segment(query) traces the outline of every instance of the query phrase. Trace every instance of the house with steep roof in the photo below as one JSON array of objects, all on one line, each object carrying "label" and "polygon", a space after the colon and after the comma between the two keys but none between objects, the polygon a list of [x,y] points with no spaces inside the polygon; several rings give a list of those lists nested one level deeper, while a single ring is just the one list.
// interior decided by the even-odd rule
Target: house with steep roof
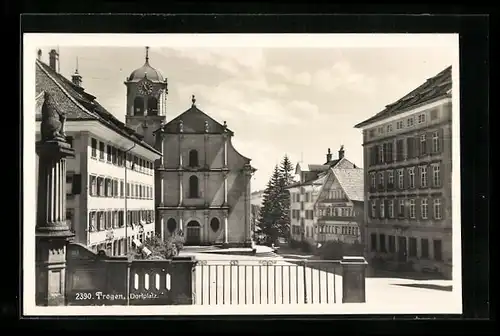
[{"label": "house with steep roof", "polygon": [[163,155],[144,140],[142,136],[117,119],[98,102],[95,96],[84,90],[82,76],[78,71],[78,65],[70,81],[59,72],[59,56],[56,50],[51,50],[49,54],[49,65],[42,61],[42,50],[38,50],[38,58],[35,62],[37,141],[41,138],[40,126],[42,114],[65,114],[64,129],[67,140],[75,150],[75,157],[66,160],[67,174],[61,177],[67,183],[67,196],[64,205],[67,209],[66,217],[72,230],[75,234],[75,242],[83,244],[95,251],[104,250],[109,255],[125,255],[132,246],[155,234],[154,211],[154,162]]},{"label": "house with steep roof", "polygon": [[[295,172],[300,180],[286,187],[290,194],[290,240],[305,242],[312,246],[316,246],[320,242],[331,240],[338,240],[350,242],[359,241],[359,227],[356,223],[356,215],[361,211],[363,200],[363,186],[361,177],[363,171],[345,157],[345,151],[342,145],[338,152],[338,159],[333,159],[330,149],[327,151],[325,164],[308,164],[298,163]],[[339,208],[339,216],[333,216],[333,208]],[[344,188],[348,191],[351,198],[346,198]],[[334,199],[329,197],[339,190]],[[337,232],[335,230],[333,225],[337,225]],[[357,211],[353,211],[355,203]],[[341,186],[338,181],[343,182]]]},{"label": "house with steep roof", "polygon": [[378,264],[390,269],[407,269],[426,272],[439,272],[451,279],[452,269],[452,201],[451,196],[452,174],[452,116],[452,101],[452,67],[449,66],[395,102],[387,105],[385,109],[354,127],[362,129],[365,169],[364,186],[367,257],[372,264]]}]

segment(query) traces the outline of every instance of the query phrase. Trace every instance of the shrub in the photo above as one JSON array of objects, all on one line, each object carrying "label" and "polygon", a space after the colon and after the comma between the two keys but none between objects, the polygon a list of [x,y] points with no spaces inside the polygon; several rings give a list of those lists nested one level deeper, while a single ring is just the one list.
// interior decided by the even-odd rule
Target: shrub
[{"label": "shrub", "polygon": [[148,257],[141,249],[135,249],[130,253],[134,259],[138,259],[159,260],[170,259],[178,255],[178,254],[182,249],[184,245],[184,235],[182,231],[178,230],[164,240],[161,239],[159,235],[147,238],[143,243],[144,247],[145,247],[152,252]]}]

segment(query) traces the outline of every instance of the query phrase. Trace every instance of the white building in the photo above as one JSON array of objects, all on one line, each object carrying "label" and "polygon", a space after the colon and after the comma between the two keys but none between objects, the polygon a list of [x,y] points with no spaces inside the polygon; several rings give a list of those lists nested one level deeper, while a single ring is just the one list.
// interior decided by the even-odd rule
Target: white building
[{"label": "white building", "polygon": [[[125,253],[126,241],[130,247],[135,239],[141,241],[155,233],[154,174],[154,161],[161,157],[161,153],[143,141],[137,133],[127,127],[99,104],[92,95],[85,92],[81,85],[81,76],[76,72],[70,81],[57,72],[58,55],[53,49],[49,56],[49,66],[41,61],[41,51],[36,62],[37,126],[37,141],[40,137],[40,116],[43,108],[51,108],[60,109],[66,112],[65,132],[68,140],[75,150],[75,157],[67,160],[67,217],[71,228],[75,234],[75,242],[83,244],[97,251],[103,249],[110,255],[121,255]],[[43,102],[44,92],[49,92],[52,102]]]},{"label": "white building", "polygon": [[344,157],[344,150],[342,146],[339,152],[339,158],[332,160],[332,155],[328,149],[326,164],[298,164],[295,173],[299,177],[300,181],[287,187],[290,193],[290,217],[291,223],[290,238],[295,241],[305,242],[315,247],[320,243],[333,240],[352,243],[361,241],[361,232],[359,220],[362,216],[363,200],[363,171]]}]

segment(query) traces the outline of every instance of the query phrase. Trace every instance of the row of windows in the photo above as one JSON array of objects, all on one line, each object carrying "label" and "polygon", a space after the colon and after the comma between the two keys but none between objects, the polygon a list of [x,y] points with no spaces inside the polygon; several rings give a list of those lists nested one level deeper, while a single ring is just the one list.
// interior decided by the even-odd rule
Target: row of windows
[{"label": "row of windows", "polygon": [[[427,118],[426,113],[422,113],[416,116],[410,116],[404,120],[400,120],[396,122],[396,129],[399,130],[406,128],[410,128],[417,124],[422,124],[426,122]],[[393,132],[393,123],[391,123],[386,125],[377,127],[377,129],[372,129],[369,131],[370,139],[376,136],[375,130],[377,133],[377,135],[382,135],[386,133],[389,134]],[[439,113],[438,109],[433,109],[430,113],[431,120],[435,120],[438,119],[438,113]]]},{"label": "row of windows", "polygon": [[345,195],[343,191],[341,190],[331,190],[327,192],[326,197],[328,199],[344,199],[345,197]]},{"label": "row of windows", "polygon": [[[293,193],[291,194],[292,202],[301,202],[301,194],[299,193]],[[309,202],[312,200],[311,193],[309,192],[305,193],[303,193],[303,201],[305,202]]]},{"label": "row of windows", "polygon": [[[125,197],[125,189],[124,191],[125,184],[123,180],[112,178],[90,175],[89,180],[89,195],[96,197],[106,197],[121,198]],[[126,191],[126,198],[143,199],[153,199],[153,188],[154,187],[131,182],[127,182]]]},{"label": "row of windows", "polygon": [[371,206],[370,215],[371,218],[390,218],[388,219],[397,218],[423,219],[425,220],[430,219],[434,219],[438,220],[443,219],[443,213],[442,209],[443,205],[441,197],[432,199],[426,198],[418,198],[400,199],[386,199],[370,200],[370,208]]},{"label": "row of windows", "polygon": [[321,226],[317,227],[317,232],[321,234],[332,234],[351,235],[358,236],[360,232],[359,233],[359,228],[355,226],[347,226],[327,225],[323,225],[325,226]]},{"label": "row of windows", "polygon": [[[167,222],[167,229],[169,233],[173,233],[174,231],[178,229],[177,221],[173,218],[169,218]],[[220,230],[221,226],[220,221],[217,217],[213,217],[210,222],[210,227],[213,232],[217,232]]]},{"label": "row of windows", "polygon": [[318,208],[317,211],[317,215],[318,217],[329,216],[348,217],[352,217],[354,216],[354,212],[352,208],[353,207],[348,207],[328,206],[330,207]]},{"label": "row of windows", "polygon": [[394,141],[390,141],[370,147],[367,152],[369,156],[368,161],[370,166],[385,163],[399,162],[407,159],[411,159],[430,154],[436,154],[441,153],[443,145],[442,146],[443,136],[443,130],[442,129],[432,132],[424,133],[414,137],[407,137],[404,139],[398,139]]},{"label": "row of windows", "polygon": [[423,165],[416,167],[399,168],[399,169],[374,172],[370,172],[370,192],[393,190],[397,187],[397,189],[402,190],[420,188],[427,188],[429,187],[436,188],[442,187],[441,166],[440,162],[428,165]]},{"label": "row of windows", "polygon": [[127,166],[127,168],[135,171],[149,175],[154,175],[154,166],[153,162],[139,157],[130,153],[125,153],[125,151],[118,148],[112,145],[105,143],[94,138],[91,138],[91,158],[97,159],[108,162],[108,163],[122,167]]},{"label": "row of windows", "polygon": [[[89,211],[89,226],[88,228],[89,232],[93,232],[119,228],[124,227],[124,210],[107,210],[103,211]],[[154,210],[127,210],[127,222],[128,226],[142,224],[146,224],[154,222]]]},{"label": "row of windows", "polygon": [[[398,252],[402,253],[406,256],[413,258],[429,259],[429,239],[425,238],[420,238],[420,256],[418,253],[417,242],[417,238],[411,236],[408,240],[408,246],[407,243],[407,237],[398,237],[399,246],[398,247]],[[386,241],[386,235],[380,234],[377,240],[377,234],[373,233],[371,235],[371,251],[375,252],[390,253],[396,253],[396,238],[392,235],[388,235]],[[442,261],[442,241],[438,239],[433,239],[433,252],[434,260],[438,261]]]}]

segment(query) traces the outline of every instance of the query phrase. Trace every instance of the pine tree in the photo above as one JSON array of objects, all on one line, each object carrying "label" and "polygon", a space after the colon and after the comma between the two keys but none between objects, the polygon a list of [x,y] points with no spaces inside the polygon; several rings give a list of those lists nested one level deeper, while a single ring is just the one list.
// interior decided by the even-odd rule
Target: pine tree
[{"label": "pine tree", "polygon": [[295,181],[292,174],[293,168],[292,164],[287,155],[285,155],[281,162],[279,170],[280,174],[279,186],[277,191],[278,195],[278,200],[280,207],[280,213],[281,213],[279,222],[277,226],[280,237],[288,237],[290,228],[290,196],[289,192],[284,188]]},{"label": "pine tree", "polygon": [[280,178],[281,180],[280,172],[278,167],[276,164],[272,175],[264,191],[262,206],[259,213],[259,226],[264,234],[270,239],[275,240],[279,234],[278,226],[281,218],[281,208],[279,200]]}]

